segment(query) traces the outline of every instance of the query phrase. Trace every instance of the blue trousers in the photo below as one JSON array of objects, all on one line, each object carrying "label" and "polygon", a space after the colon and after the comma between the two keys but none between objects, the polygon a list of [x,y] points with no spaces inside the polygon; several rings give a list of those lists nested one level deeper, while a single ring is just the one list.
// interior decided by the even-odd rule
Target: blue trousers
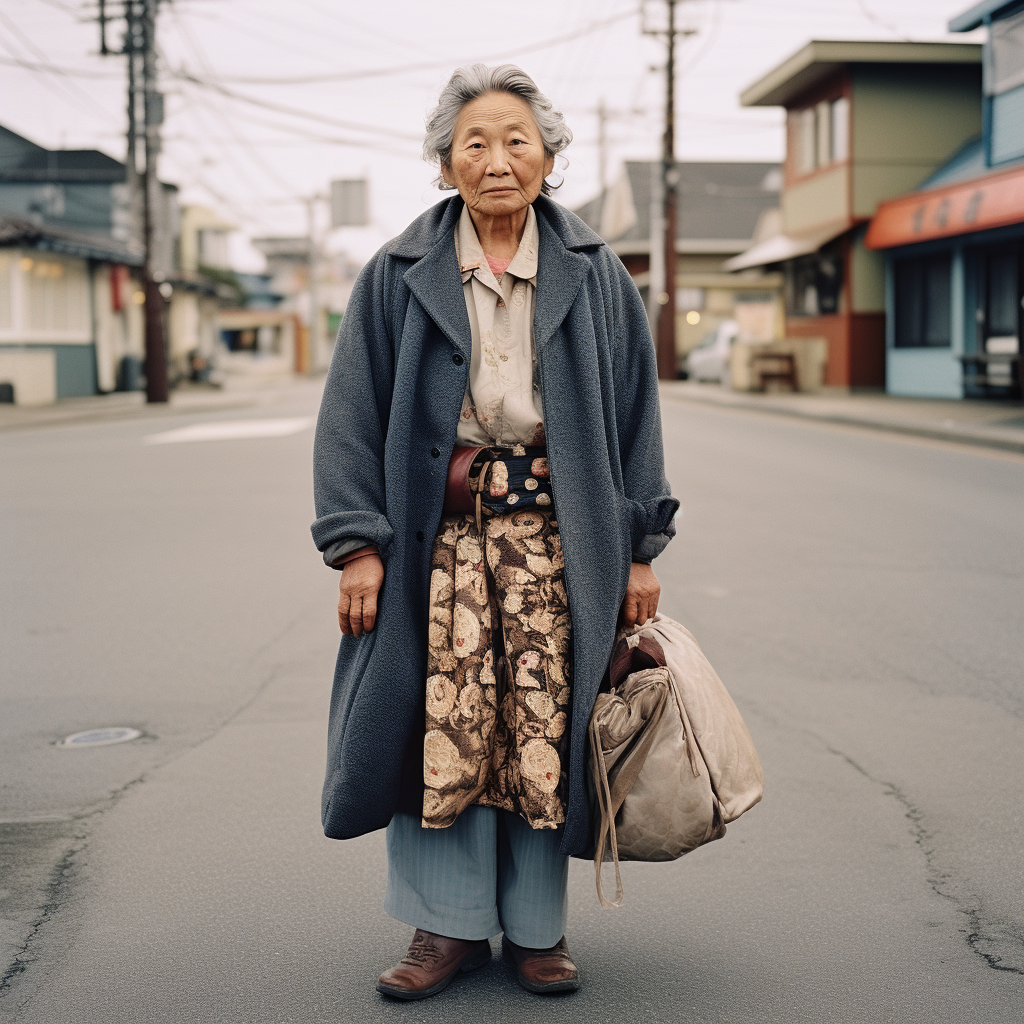
[{"label": "blue trousers", "polygon": [[422,829],[419,816],[397,813],[387,829],[388,877],[384,908],[390,916],[413,927],[454,938],[477,941],[504,932],[513,943],[530,948],[550,948],[564,935],[567,912],[568,858],[558,853],[563,830],[534,829],[518,815],[474,804],[463,811],[451,826],[441,829]]}]

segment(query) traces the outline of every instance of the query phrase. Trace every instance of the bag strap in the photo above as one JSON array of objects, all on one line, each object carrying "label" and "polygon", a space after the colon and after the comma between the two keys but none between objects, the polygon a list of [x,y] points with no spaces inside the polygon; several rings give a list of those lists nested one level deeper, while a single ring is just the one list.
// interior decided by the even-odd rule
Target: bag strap
[{"label": "bag strap", "polygon": [[[667,705],[668,691],[664,687],[660,692],[659,700],[632,747],[616,768],[614,782],[610,782],[600,735],[600,715],[594,713],[588,729],[592,754],[591,762],[600,813],[599,831],[595,854],[596,885],[600,904],[605,910],[621,907],[624,894],[620,871],[615,818],[640,775],[654,742],[658,725]],[[601,872],[605,851],[609,844],[614,865],[616,888],[613,901],[607,901],[603,893]]]}]

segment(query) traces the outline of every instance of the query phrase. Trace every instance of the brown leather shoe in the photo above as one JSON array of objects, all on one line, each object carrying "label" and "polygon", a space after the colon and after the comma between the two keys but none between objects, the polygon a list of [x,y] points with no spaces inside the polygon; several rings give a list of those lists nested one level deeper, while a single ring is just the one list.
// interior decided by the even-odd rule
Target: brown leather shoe
[{"label": "brown leather shoe", "polygon": [[542,994],[576,991],[580,986],[579,972],[568,951],[564,935],[554,946],[547,949],[534,949],[518,946],[503,936],[503,950],[515,961],[519,985],[532,992]]},{"label": "brown leather shoe", "polygon": [[378,992],[398,999],[411,1000],[426,998],[440,993],[454,978],[457,973],[470,971],[483,966],[491,960],[491,950],[488,940],[463,940],[437,935],[417,928],[406,955],[399,964],[380,975],[377,987]]}]

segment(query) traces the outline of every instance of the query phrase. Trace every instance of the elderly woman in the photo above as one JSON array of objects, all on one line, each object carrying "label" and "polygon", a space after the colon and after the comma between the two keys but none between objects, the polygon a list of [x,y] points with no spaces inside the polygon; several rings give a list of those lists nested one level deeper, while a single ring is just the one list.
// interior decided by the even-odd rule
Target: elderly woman
[{"label": "elderly woman", "polygon": [[587,724],[607,666],[616,628],[653,617],[661,590],[649,564],[671,539],[676,508],[664,472],[654,351],[642,302],[622,263],[582,221],[546,197],[555,157],[572,140],[562,116],[519,68],[476,65],[453,74],[429,120],[424,150],[455,195],[425,212],[367,263],[352,293],[327,379],[315,440],[315,541],[328,565],[342,569],[338,613],[342,634],[330,708],[329,753],[322,809],[325,834],[343,840],[387,826],[387,913],[416,929],[406,957],[380,977],[379,991],[404,1000],[430,996],[491,957],[489,939],[500,932],[524,988],[541,993],[577,989],[580,980],[565,943],[567,858],[592,849],[585,776]]}]

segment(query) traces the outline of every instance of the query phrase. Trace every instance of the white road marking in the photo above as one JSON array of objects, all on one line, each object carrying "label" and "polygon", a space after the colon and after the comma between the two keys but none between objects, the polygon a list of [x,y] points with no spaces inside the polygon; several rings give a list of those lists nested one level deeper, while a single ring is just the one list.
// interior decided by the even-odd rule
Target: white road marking
[{"label": "white road marking", "polygon": [[144,439],[144,444],[168,444],[201,441],[290,436],[309,428],[313,422],[312,416],[300,418],[282,418],[209,422],[148,435]]}]

